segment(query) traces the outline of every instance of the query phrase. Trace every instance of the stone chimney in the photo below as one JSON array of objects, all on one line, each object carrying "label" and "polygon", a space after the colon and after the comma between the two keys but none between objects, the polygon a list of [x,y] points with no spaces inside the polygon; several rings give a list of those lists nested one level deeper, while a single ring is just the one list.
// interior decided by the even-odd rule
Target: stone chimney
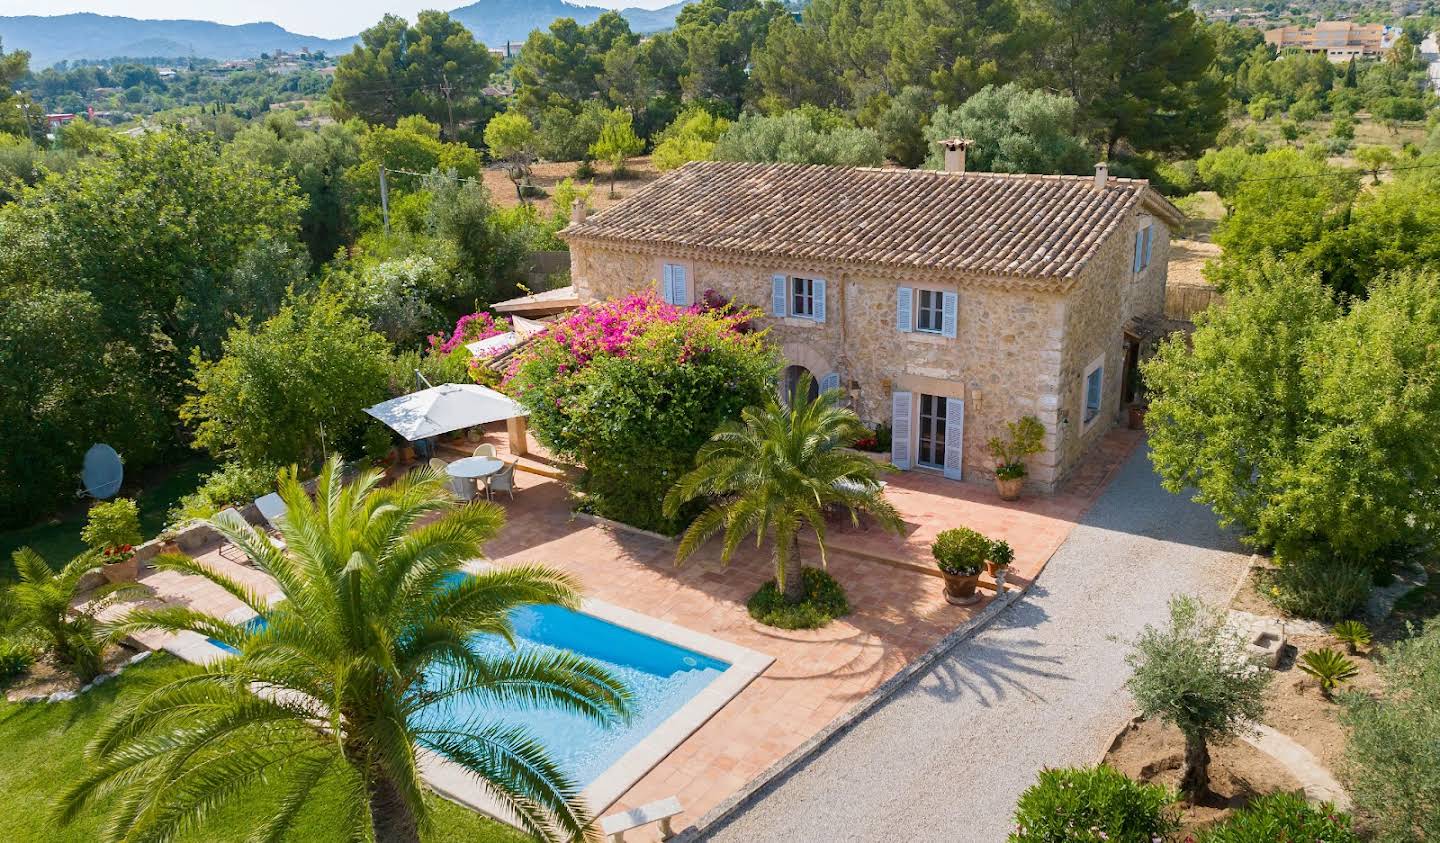
[{"label": "stone chimney", "polygon": [[1108,162],[1102,161],[1095,164],[1095,171],[1094,184],[1097,189],[1104,189],[1107,185],[1109,175],[1108,172]]},{"label": "stone chimney", "polygon": [[966,150],[975,143],[971,139],[949,138],[939,142],[944,151],[944,170],[948,172],[962,174],[966,172]]},{"label": "stone chimney", "polygon": [[588,213],[588,209],[585,200],[578,198],[573,201],[570,216],[570,222],[573,224],[580,224],[586,221]]}]

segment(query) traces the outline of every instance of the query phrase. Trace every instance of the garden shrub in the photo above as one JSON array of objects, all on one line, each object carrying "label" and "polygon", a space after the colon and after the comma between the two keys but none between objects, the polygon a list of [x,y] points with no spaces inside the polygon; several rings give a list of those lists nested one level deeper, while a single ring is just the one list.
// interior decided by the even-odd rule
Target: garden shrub
[{"label": "garden shrub", "polygon": [[0,641],[0,688],[25,672],[34,664],[34,649],[19,642],[7,641]]},{"label": "garden shrub", "polygon": [[639,527],[674,535],[697,511],[691,507],[668,519],[661,510],[664,497],[673,482],[692,467],[696,452],[721,422],[737,418],[744,407],[761,404],[777,369],[776,355],[760,336],[736,328],[756,315],[747,309],[704,310],[700,307],[682,308],[661,302],[651,293],[581,308],[553,326],[518,355],[507,377],[507,388],[530,412],[530,424],[540,442],[561,458],[575,460],[587,469],[578,484],[591,512]]},{"label": "garden shrub", "polygon": [[139,519],[138,506],[133,499],[117,498],[113,501],[97,503],[90,508],[85,525],[81,533],[82,540],[93,549],[97,550],[128,545],[139,545],[143,540]]},{"label": "garden shrub", "polygon": [[1420,634],[1397,642],[1377,665],[1382,688],[1377,695],[1354,693],[1345,695],[1341,722],[1347,727],[1345,781],[1358,811],[1367,817],[1379,841],[1411,841],[1440,840],[1440,721],[1440,622],[1431,621]]},{"label": "garden shrub", "polygon": [[1339,621],[1353,614],[1363,605],[1371,589],[1372,573],[1368,567],[1338,560],[1327,560],[1313,553],[1305,553],[1284,561],[1269,575],[1270,584],[1265,594],[1278,608],[1295,615],[1328,623]]},{"label": "garden shrub", "polygon": [[1021,795],[1015,813],[1015,828],[1008,839],[1013,843],[1067,843],[1108,840],[1112,843],[1145,843],[1166,839],[1179,828],[1178,818],[1172,807],[1174,795],[1162,786],[1135,782],[1111,766],[1101,765],[1093,768],[1045,769],[1039,774],[1038,781]]},{"label": "garden shrub", "polygon": [[822,627],[835,619],[849,614],[850,608],[846,595],[840,583],[826,571],[808,566],[801,569],[806,593],[801,603],[790,604],[785,601],[784,594],[774,579],[768,581],[747,601],[747,609],[752,618],[765,625],[783,629],[813,629]]},{"label": "garden shrub", "polygon": [[195,520],[207,519],[226,506],[246,506],[256,498],[275,491],[278,484],[279,465],[247,465],[237,462],[230,462],[221,465],[217,470],[206,475],[197,491],[183,497],[167,514],[168,528],[173,529]]},{"label": "garden shrub", "polygon": [[1303,797],[1290,793],[1275,793],[1258,798],[1220,823],[1201,832],[1196,839],[1196,843],[1256,843],[1318,841],[1325,843],[1359,843],[1360,839],[1351,828],[1350,817],[1327,803],[1320,806],[1311,806]]}]

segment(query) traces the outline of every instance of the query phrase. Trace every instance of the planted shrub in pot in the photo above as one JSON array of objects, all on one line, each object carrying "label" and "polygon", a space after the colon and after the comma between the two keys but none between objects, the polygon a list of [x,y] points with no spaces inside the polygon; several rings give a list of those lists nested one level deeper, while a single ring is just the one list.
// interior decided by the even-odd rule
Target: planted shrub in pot
[{"label": "planted shrub in pot", "polygon": [[89,510],[87,522],[80,536],[91,548],[100,552],[104,564],[102,572],[107,580],[112,583],[135,580],[138,575],[138,563],[135,557],[134,546],[142,542],[142,537],[138,515],[138,508],[134,500],[118,497],[114,501],[98,503]]},{"label": "planted shrub in pot", "polygon": [[1026,416],[1015,422],[1006,422],[1007,433],[1005,437],[992,437],[987,444],[987,448],[996,461],[995,474],[997,489],[1002,500],[1016,500],[1020,495],[1027,472],[1026,457],[1043,451],[1043,439],[1045,431],[1043,424],[1034,416]]},{"label": "planted shrub in pot", "polygon": [[941,531],[932,544],[932,553],[945,580],[945,595],[947,602],[956,605],[969,605],[977,601],[976,588],[980,574],[991,548],[991,542],[978,532],[964,527]]}]

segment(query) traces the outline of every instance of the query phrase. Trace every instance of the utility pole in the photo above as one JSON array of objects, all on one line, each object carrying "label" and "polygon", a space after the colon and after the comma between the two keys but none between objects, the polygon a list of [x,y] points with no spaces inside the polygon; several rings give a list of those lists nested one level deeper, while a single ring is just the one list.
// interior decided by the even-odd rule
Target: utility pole
[{"label": "utility pole", "polygon": [[448,123],[449,135],[448,139],[451,143],[456,141],[456,135],[453,111],[453,102],[451,96],[453,88],[448,82],[448,74],[442,73],[442,84],[440,89],[446,98],[447,103]]},{"label": "utility pole", "polygon": [[390,222],[388,208],[388,188],[386,176],[386,169],[382,163],[379,168],[379,183],[384,231],[388,235],[390,231]]}]

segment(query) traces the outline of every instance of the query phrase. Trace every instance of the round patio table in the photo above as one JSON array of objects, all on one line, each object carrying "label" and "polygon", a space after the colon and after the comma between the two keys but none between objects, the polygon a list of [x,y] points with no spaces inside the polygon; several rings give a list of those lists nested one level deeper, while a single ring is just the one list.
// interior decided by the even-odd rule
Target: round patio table
[{"label": "round patio table", "polygon": [[505,464],[499,458],[485,457],[469,457],[450,462],[446,468],[447,474],[452,477],[473,481],[462,485],[467,493],[463,496],[468,500],[472,499],[476,492],[476,486],[474,481],[481,480],[500,471]]}]

